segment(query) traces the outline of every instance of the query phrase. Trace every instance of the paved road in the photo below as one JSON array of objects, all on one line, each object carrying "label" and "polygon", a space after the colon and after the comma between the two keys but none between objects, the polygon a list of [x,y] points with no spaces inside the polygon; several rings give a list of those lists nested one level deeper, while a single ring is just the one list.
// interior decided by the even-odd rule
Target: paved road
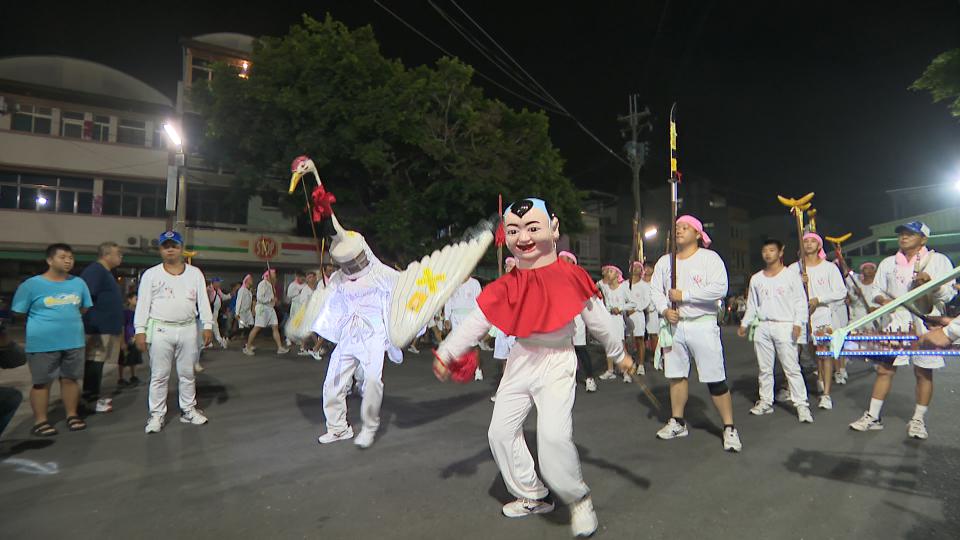
[{"label": "paved road", "polygon": [[[378,443],[364,452],[348,442],[319,447],[315,437],[322,432],[321,383],[326,363],[261,353],[251,358],[229,351],[209,353],[199,385],[200,404],[212,420],[207,426],[187,426],[173,420],[161,434],[144,436],[145,388],[122,391],[115,398],[115,413],[90,417],[88,431],[69,434],[60,422],[61,435],[45,440],[29,439],[30,419],[26,402],[0,445],[0,536],[7,538],[256,538],[458,538],[567,538],[567,510],[523,520],[501,518],[500,505],[509,499],[487,447],[486,431],[491,409],[489,384],[443,385],[431,379],[428,354],[408,355],[405,365],[385,368],[386,394]],[[816,423],[802,426],[786,408],[760,418],[746,414],[756,395],[755,362],[747,344],[725,329],[728,364],[744,451],[738,455],[721,452],[719,423],[704,385],[694,385],[687,415],[693,429],[688,439],[657,441],[653,436],[665,417],[652,408],[637,386],[616,382],[602,383],[598,394],[580,394],[575,408],[576,441],[600,519],[599,538],[749,538],[782,539],[911,538],[960,538],[960,428],[958,424],[960,369],[954,364],[936,375],[937,393],[927,421],[932,435],[925,443],[905,439],[905,423],[912,412],[912,372],[900,373],[885,412],[887,430],[865,434],[849,431],[845,425],[860,415],[867,401],[872,374],[862,362],[851,366],[851,383],[835,393],[835,410],[816,413]],[[665,381],[658,374],[647,378],[662,403],[668,402]],[[3,377],[26,380],[25,367]],[[351,401],[351,418],[358,423],[357,402]],[[531,418],[527,442],[535,445]]]}]

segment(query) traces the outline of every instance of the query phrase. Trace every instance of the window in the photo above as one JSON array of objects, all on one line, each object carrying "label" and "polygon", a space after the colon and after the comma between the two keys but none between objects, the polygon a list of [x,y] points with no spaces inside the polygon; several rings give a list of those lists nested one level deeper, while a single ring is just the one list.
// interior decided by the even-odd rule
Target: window
[{"label": "window", "polygon": [[110,117],[106,116],[94,116],[91,128],[90,139],[97,141],[105,142],[109,141],[110,123]]},{"label": "window", "polygon": [[[239,204],[229,199],[231,193],[223,189],[197,188],[188,186],[186,217],[188,222],[213,224],[217,223],[245,225],[247,221],[247,206],[244,202]],[[164,200],[162,197],[157,203],[163,204]]]},{"label": "window", "polygon": [[118,123],[117,142],[126,144],[144,146],[146,142],[146,127],[145,122],[141,121],[126,119],[120,119]]},{"label": "window", "polygon": [[265,191],[260,193],[263,208],[279,208],[279,193],[275,191]]},{"label": "window", "polygon": [[61,111],[61,129],[60,136],[65,137],[74,138],[78,139],[83,138],[84,124],[84,113]]},{"label": "window", "polygon": [[[93,180],[85,178],[59,178],[54,176],[8,173],[0,173],[0,208],[67,213],[91,213]],[[77,203],[84,200],[86,204]]]},{"label": "window", "polygon": [[50,134],[52,123],[52,109],[45,107],[39,107],[31,105],[20,105],[18,111],[14,113],[11,126],[12,130],[42,134]]},{"label": "window", "polygon": [[162,127],[162,122],[155,122],[154,127],[153,139],[152,143],[154,148],[159,149],[166,149],[166,135]]},{"label": "window", "polygon": [[165,186],[154,184],[133,182],[105,181],[102,210],[104,215],[114,215],[128,217],[159,217],[163,215],[163,209],[158,201],[165,201]]},{"label": "window", "polygon": [[205,58],[192,57],[191,76],[191,85],[200,82],[210,81],[212,78],[212,69],[211,62]]}]

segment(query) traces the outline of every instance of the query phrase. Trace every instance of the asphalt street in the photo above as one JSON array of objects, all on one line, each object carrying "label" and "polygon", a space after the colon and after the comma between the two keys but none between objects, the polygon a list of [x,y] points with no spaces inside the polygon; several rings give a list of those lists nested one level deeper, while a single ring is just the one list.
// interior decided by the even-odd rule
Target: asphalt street
[{"label": "asphalt street", "polygon": [[[0,538],[245,538],[548,539],[569,537],[567,509],[524,519],[503,518],[499,509],[509,498],[486,443],[492,383],[441,384],[432,377],[429,352],[407,356],[403,365],[387,364],[381,428],[375,446],[363,451],[346,441],[320,447],[315,438],[324,431],[320,392],[326,363],[292,355],[277,358],[265,341],[254,358],[235,350],[206,352],[198,387],[200,406],[211,419],[206,426],[191,426],[176,421],[175,384],[171,390],[167,427],[159,434],[145,436],[146,392],[144,385],[115,394],[115,412],[87,417],[88,430],[71,434],[64,426],[62,406],[52,413],[61,434],[48,439],[31,438],[29,406],[26,400],[0,443]],[[773,415],[754,417],[747,413],[757,394],[756,365],[751,346],[728,327],[723,331],[737,424],[745,447],[740,455],[721,451],[720,424],[705,385],[692,384],[687,418],[693,430],[688,438],[661,442],[653,436],[668,416],[668,386],[658,373],[645,379],[666,409],[658,412],[635,384],[601,381],[599,393],[586,394],[580,385],[575,408],[575,438],[600,522],[597,538],[831,539],[862,538],[960,538],[960,370],[954,363],[936,374],[934,400],[927,418],[929,441],[907,440],[906,423],[913,411],[913,373],[902,369],[884,410],[886,430],[864,434],[846,428],[867,406],[873,374],[867,363],[852,362],[849,384],[834,390],[834,411],[816,411],[813,425],[799,424],[791,409],[779,406]],[[0,383],[27,388],[27,367],[4,371]],[[527,444],[536,445],[534,415],[528,421]],[[350,419],[359,424],[358,400],[350,398]],[[106,389],[113,389],[113,371],[104,376]],[[599,369],[600,351],[593,353]]]}]

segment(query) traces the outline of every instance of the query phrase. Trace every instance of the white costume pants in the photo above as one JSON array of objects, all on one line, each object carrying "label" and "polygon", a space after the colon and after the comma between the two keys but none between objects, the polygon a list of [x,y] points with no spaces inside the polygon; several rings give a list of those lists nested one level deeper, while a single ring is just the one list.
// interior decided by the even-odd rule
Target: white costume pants
[{"label": "white costume pants", "polygon": [[165,325],[158,323],[155,327],[149,349],[151,375],[148,402],[150,415],[165,416],[167,411],[168,383],[173,365],[175,362],[179,381],[179,404],[181,411],[187,411],[196,407],[196,391],[194,365],[199,355],[196,325],[192,323],[182,326]]},{"label": "white costume pants", "polygon": [[699,381],[703,383],[720,382],[726,380],[724,359],[719,327],[715,320],[708,316],[704,318],[693,320],[681,320],[676,326],[673,337],[673,346],[664,355],[664,373],[667,378],[689,378],[691,355],[696,363]]},{"label": "white costume pants", "polygon": [[779,359],[781,365],[788,382],[791,399],[795,406],[808,406],[808,396],[799,363],[798,350],[795,342],[792,338],[793,322],[782,322],[764,321],[759,324],[754,335],[754,345],[759,367],[759,392],[760,400],[767,404],[772,404],[774,400],[774,370],[775,358]]},{"label": "white costume pants", "polygon": [[583,480],[578,453],[573,440],[572,412],[575,396],[577,362],[573,347],[555,348],[527,345],[518,340],[513,348],[498,390],[488,434],[491,450],[509,492],[515,496],[536,499],[546,496],[549,492],[536,473],[534,461],[524,439],[523,424],[533,405],[537,407],[537,437],[540,469],[547,483],[558,498],[566,504],[578,501],[590,492]]},{"label": "white costume pants", "polygon": [[323,388],[323,406],[326,419],[327,432],[338,433],[350,427],[347,418],[346,395],[353,382],[354,374],[359,368],[363,374],[361,385],[362,394],[361,415],[364,431],[376,432],[380,422],[380,411],[383,395],[382,373],[385,353],[381,350],[379,355],[370,354],[362,350],[358,351],[354,349],[349,352],[341,352],[341,346],[338,345],[331,355]]}]

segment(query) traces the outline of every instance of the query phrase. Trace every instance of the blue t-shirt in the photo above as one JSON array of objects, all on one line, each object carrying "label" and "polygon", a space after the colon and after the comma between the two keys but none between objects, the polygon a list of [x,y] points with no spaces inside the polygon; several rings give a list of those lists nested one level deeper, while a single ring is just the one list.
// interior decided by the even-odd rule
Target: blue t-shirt
[{"label": "blue t-shirt", "polygon": [[124,320],[123,309],[123,302],[120,289],[112,273],[97,261],[86,267],[80,275],[87,285],[94,304],[92,308],[83,316],[84,328],[87,334],[119,335],[123,333]]},{"label": "blue t-shirt", "polygon": [[30,353],[66,350],[84,347],[85,343],[84,328],[80,308],[90,308],[93,304],[86,283],[82,279],[69,275],[65,281],[51,281],[39,275],[28,279],[21,284],[16,291],[11,308],[15,312],[27,314],[26,339],[26,352]]}]

